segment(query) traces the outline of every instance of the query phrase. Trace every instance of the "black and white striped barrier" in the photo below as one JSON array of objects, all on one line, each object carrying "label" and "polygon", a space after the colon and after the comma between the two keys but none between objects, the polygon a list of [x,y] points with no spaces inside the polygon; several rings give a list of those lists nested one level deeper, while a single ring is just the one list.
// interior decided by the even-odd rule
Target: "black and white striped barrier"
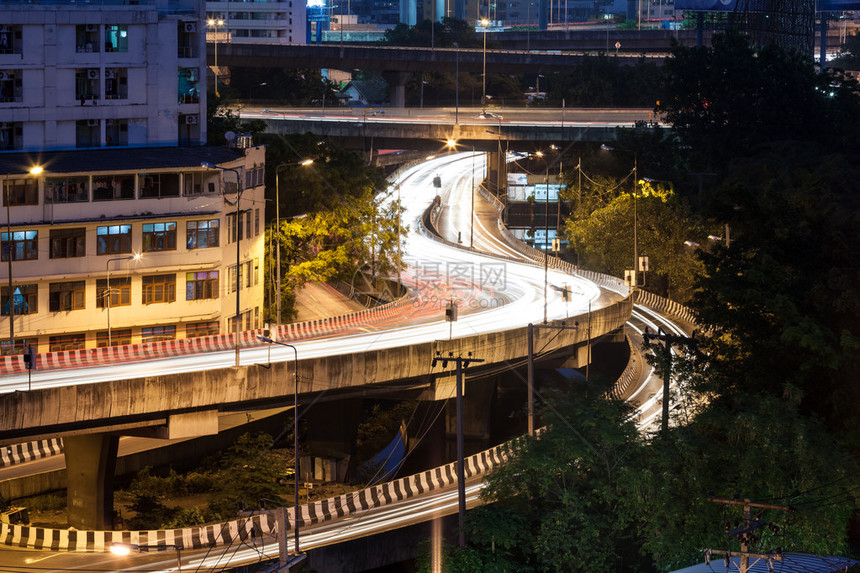
[{"label": "black and white striped barrier", "polygon": [[0,468],[30,461],[63,453],[63,443],[61,437],[43,440],[11,445],[0,447]]}]

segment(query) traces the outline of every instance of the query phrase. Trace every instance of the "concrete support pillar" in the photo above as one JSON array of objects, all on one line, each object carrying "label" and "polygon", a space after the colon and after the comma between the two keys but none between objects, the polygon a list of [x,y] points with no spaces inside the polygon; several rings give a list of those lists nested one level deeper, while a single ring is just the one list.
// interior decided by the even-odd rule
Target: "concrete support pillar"
[{"label": "concrete support pillar", "polygon": [[305,443],[300,445],[300,449],[306,449],[310,459],[308,464],[302,457],[301,478],[317,476],[321,479],[329,479],[333,481],[343,481],[348,470],[347,463],[351,457],[356,431],[362,408],[362,400],[340,400],[325,404],[325,408],[308,408],[303,415],[300,408],[300,425],[304,417],[306,430]]},{"label": "concrete support pillar", "polygon": [[503,202],[505,201],[504,196],[506,188],[506,164],[503,152],[488,152],[487,157],[488,189],[493,193],[500,197]]},{"label": "concrete support pillar", "polygon": [[400,72],[387,71],[383,72],[384,79],[389,83],[390,89],[390,103],[391,107],[400,108],[406,107],[405,96],[405,87],[407,82],[412,76],[412,72]]},{"label": "concrete support pillar", "polygon": [[119,436],[103,434],[90,434],[77,436],[64,437],[64,452],[67,470],[67,492],[69,525],[80,530],[113,530],[113,481]]}]

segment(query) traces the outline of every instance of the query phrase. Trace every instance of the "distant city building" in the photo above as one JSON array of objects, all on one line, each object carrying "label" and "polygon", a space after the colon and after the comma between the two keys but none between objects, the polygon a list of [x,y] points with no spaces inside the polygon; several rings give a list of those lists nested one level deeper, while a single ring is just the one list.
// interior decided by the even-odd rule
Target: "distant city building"
[{"label": "distant city building", "polygon": [[214,41],[216,36],[222,41],[238,43],[305,44],[310,42],[310,27],[308,21],[307,0],[256,0],[252,2],[226,1],[206,1],[206,22],[213,21],[207,28],[210,41]]},{"label": "distant city building", "polygon": [[[195,337],[260,327],[262,319],[265,203],[264,190],[265,149],[239,136],[234,147],[206,147],[205,14],[203,0],[53,1],[4,4],[0,16],[0,190],[5,221],[0,226],[0,353],[22,352],[26,345],[45,352]],[[243,192],[237,207],[238,176]]]}]

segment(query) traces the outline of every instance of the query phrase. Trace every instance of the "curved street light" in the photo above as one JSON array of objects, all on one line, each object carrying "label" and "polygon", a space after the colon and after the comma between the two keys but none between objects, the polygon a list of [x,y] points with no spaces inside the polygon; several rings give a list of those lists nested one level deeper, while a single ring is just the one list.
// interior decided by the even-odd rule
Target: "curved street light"
[{"label": "curved street light", "polygon": [[276,208],[276,233],[277,238],[276,261],[276,286],[277,292],[276,296],[277,304],[277,318],[276,322],[280,324],[282,316],[281,311],[281,263],[280,259],[281,249],[280,233],[279,198],[279,172],[284,168],[292,166],[308,166],[314,163],[314,159],[307,159],[294,163],[282,163],[276,166],[275,172],[276,196],[275,200]]},{"label": "curved street light", "polygon": [[[15,254],[13,237],[11,229],[11,222],[10,211],[11,195],[9,187],[10,173],[5,174],[3,190],[6,210],[7,225],[7,240],[5,246],[8,264],[8,285],[10,344],[9,353],[12,354],[16,353],[15,347],[14,328],[14,307],[15,303],[14,296],[12,268],[12,261]],[[43,166],[36,165],[31,167],[27,172],[31,175],[40,175],[43,171]]]},{"label": "curved street light", "polygon": [[236,216],[236,279],[235,283],[236,293],[236,312],[234,324],[235,336],[235,366],[240,366],[240,323],[241,315],[240,298],[241,286],[240,282],[241,230],[240,221],[241,217],[240,202],[243,191],[242,178],[238,169],[234,168],[221,167],[208,162],[201,162],[201,167],[214,170],[225,171],[231,171],[236,175],[237,181]]}]

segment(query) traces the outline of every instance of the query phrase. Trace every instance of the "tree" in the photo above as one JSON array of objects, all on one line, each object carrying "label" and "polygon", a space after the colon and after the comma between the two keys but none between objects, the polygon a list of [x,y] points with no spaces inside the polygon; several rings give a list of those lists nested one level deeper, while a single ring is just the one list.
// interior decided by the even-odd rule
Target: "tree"
[{"label": "tree", "polygon": [[278,480],[284,469],[291,466],[288,460],[272,449],[272,437],[264,433],[259,433],[255,435],[245,434],[218,459],[217,464],[213,468],[218,475],[213,484],[209,510],[216,519],[225,520],[234,518],[238,510],[244,507],[257,508],[264,498],[282,505]]},{"label": "tree", "polygon": [[602,398],[600,388],[580,388],[566,396],[552,392],[542,419],[547,423],[546,430],[536,439],[522,438],[509,450],[510,460],[489,474],[483,497],[493,504],[480,512],[469,513],[470,552],[479,554],[479,563],[495,563],[498,571],[610,571],[623,563],[626,570],[633,571],[645,568],[638,551],[642,541],[635,530],[635,517],[629,510],[629,491],[643,447],[626,403]]},{"label": "tree", "polygon": [[830,70],[817,75],[809,58],[794,52],[786,52],[772,44],[759,49],[751,47],[747,39],[735,31],[713,36],[712,47],[687,48],[676,45],[666,63],[667,79],[663,96],[657,109],[672,126],[687,152],[692,171],[719,171],[732,159],[749,154],[766,142],[796,140],[815,142],[827,150],[857,149],[860,142],[860,130],[854,120],[860,113],[860,101],[857,97],[857,82],[838,71]]},{"label": "tree", "polygon": [[860,299],[854,286],[860,278],[860,265],[857,260],[860,232],[860,174],[855,160],[841,156],[818,156],[810,145],[781,144],[756,157],[734,164],[714,208],[731,224],[732,246],[702,254],[705,269],[694,304],[700,323],[720,335],[709,339],[709,376],[704,391],[728,396],[740,391],[785,398],[798,405],[804,414],[820,416],[839,432],[851,430],[844,438],[856,448],[860,445],[852,419],[857,419],[860,396],[853,376],[860,364]]},{"label": "tree", "polygon": [[[565,233],[581,264],[592,269],[616,276],[623,276],[625,269],[633,268],[634,216],[635,211],[638,255],[649,257],[650,271],[647,276],[649,288],[683,302],[691,296],[694,283],[701,269],[701,265],[692,249],[684,243],[704,241],[707,234],[705,227],[665,182],[640,180],[636,184],[636,196],[634,200],[630,173],[626,179],[588,177],[581,197],[575,197],[581,206],[574,216],[566,222]],[[572,198],[569,186],[566,198]]]},{"label": "tree", "polygon": [[[360,268],[367,266],[375,276],[384,276],[403,267],[397,256],[397,206],[393,202],[381,207],[378,197],[389,187],[380,169],[367,165],[359,154],[348,151],[310,134],[298,136],[263,135],[259,140],[267,146],[267,162],[275,168],[268,170],[267,188],[269,197],[274,203],[275,173],[279,165],[286,165],[279,173],[280,229],[269,228],[272,243],[281,245],[281,269],[274,269],[282,275],[282,311],[289,316],[292,311],[296,289],[308,282],[324,282],[338,278],[349,282]],[[313,164],[305,167],[295,165],[305,159],[314,159]],[[267,305],[271,317],[277,301],[271,299]],[[274,209],[268,213],[268,220],[273,222]]]}]

